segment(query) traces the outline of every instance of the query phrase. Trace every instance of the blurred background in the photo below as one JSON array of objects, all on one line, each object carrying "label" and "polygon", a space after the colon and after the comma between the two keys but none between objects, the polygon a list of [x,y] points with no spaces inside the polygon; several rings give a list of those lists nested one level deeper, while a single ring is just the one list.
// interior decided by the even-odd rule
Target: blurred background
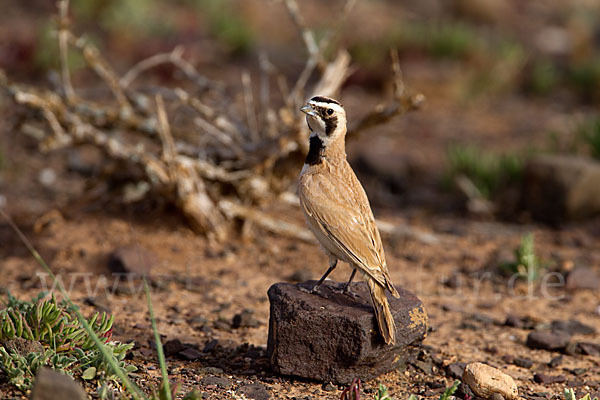
[{"label": "blurred background", "polygon": [[[389,49],[398,49],[406,86],[424,94],[427,100],[423,111],[408,114],[348,140],[349,157],[365,183],[376,207],[383,209],[423,207],[435,212],[462,211],[528,220],[530,213],[519,192],[527,160],[539,153],[565,153],[600,158],[600,120],[597,115],[600,101],[600,4],[594,0],[544,1],[489,0],[417,1],[377,1],[359,1],[327,51],[332,55],[336,48],[348,48],[354,64],[340,96],[352,122],[391,94]],[[171,51],[176,45],[184,46],[186,58],[205,76],[225,83],[234,92],[241,89],[240,69],[258,73],[259,54],[266,54],[285,76],[294,79],[302,71],[307,53],[282,1],[253,0],[103,1],[73,1],[71,7],[71,29],[96,45],[120,75],[137,62],[156,53]],[[0,24],[0,66],[11,80],[49,87],[59,80],[58,46],[54,31],[57,22],[54,2],[34,1],[4,3]],[[31,160],[33,140],[18,134],[21,116],[10,99],[2,96],[3,123],[0,141],[0,188],[13,198],[22,190],[56,200],[84,189],[69,180],[78,178],[50,154]],[[318,37],[340,19],[343,1],[306,1],[301,4],[302,15]],[[89,94],[98,89],[81,55],[73,50],[68,57],[75,87]],[[174,67],[165,64],[145,76],[145,83],[180,85]],[[43,186],[43,171],[64,184]],[[41,197],[27,195],[30,207],[44,208]],[[469,181],[455,184],[458,175],[467,177]]]}]

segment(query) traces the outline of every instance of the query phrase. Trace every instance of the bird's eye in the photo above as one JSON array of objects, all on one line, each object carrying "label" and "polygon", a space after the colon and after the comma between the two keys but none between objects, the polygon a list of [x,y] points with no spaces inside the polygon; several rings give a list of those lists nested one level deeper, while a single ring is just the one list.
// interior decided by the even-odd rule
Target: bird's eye
[{"label": "bird's eye", "polygon": [[334,111],[333,109],[329,108],[328,110],[327,108],[327,113],[328,115],[332,115]]}]

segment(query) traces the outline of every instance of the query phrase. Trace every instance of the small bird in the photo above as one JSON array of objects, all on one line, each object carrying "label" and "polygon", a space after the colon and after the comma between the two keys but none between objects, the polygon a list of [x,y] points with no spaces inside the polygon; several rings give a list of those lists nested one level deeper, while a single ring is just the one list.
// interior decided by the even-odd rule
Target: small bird
[{"label": "small bird", "polygon": [[351,266],[352,272],[343,292],[347,292],[357,270],[361,273],[369,289],[379,330],[386,344],[395,344],[395,325],[385,293],[385,289],[389,290],[393,296],[400,297],[389,276],[381,239],[366,193],[346,159],[345,138],[347,127],[346,113],[342,105],[336,100],[321,96],[317,96],[310,99],[300,110],[306,114],[306,121],[311,132],[309,138],[309,150],[299,178],[298,192],[301,206],[310,229],[316,237],[329,258],[329,268],[314,287],[313,292],[317,289],[337,265],[338,260],[346,262]]}]

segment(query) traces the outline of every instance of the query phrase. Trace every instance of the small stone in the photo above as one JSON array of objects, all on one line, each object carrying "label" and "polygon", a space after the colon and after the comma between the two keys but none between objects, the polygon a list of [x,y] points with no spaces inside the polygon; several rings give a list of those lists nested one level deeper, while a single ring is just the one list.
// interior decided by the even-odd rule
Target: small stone
[{"label": "small stone", "polygon": [[506,326],[514,327],[522,329],[534,329],[536,322],[531,319],[532,318],[526,317],[522,317],[512,314],[508,314],[505,323]]},{"label": "small stone", "polygon": [[429,375],[433,373],[433,364],[431,360],[423,361],[419,360],[415,360],[417,361],[412,362],[413,365],[424,373]]},{"label": "small stone", "polygon": [[329,392],[337,391],[336,390],[336,389],[331,383],[327,382],[322,385],[322,390]]},{"label": "small stone", "polygon": [[270,395],[265,386],[259,383],[251,384],[240,386],[236,391],[238,393],[245,396],[245,398],[249,399],[258,400],[266,400],[270,399]]},{"label": "small stone", "polygon": [[554,357],[548,362],[548,366],[552,368],[556,368],[557,367],[562,363],[563,357],[564,356],[561,355]]},{"label": "small stone", "polygon": [[583,323],[576,320],[554,320],[551,324],[552,331],[563,331],[568,333],[572,335],[579,334],[584,334],[584,335],[596,333],[596,329],[593,327]]},{"label": "small stone", "polygon": [[249,309],[245,309],[240,313],[235,315],[232,320],[232,328],[237,329],[243,327],[255,328],[260,326],[260,322],[253,317],[254,311]]},{"label": "small stone", "polygon": [[535,374],[534,375],[534,380],[536,383],[547,384],[558,383],[562,383],[566,382],[566,377],[562,375],[553,376],[551,375],[541,373],[537,373]]},{"label": "small stone", "polygon": [[514,365],[524,368],[530,369],[533,365],[533,361],[529,358],[522,358],[518,357],[520,358],[515,358],[513,361]]},{"label": "small stone", "polygon": [[15,353],[20,355],[24,357],[31,353],[40,353],[44,351],[43,345],[39,341],[23,339],[23,338],[16,337],[10,340],[0,341],[0,346],[3,346],[7,352],[11,353]]},{"label": "small stone", "polygon": [[500,394],[496,392],[495,393],[491,393],[493,394],[487,399],[492,400],[504,400],[504,397]]},{"label": "small stone", "polygon": [[464,372],[464,370],[467,364],[463,362],[458,362],[450,364],[446,367],[446,373],[450,378],[457,379],[461,379],[462,376]]},{"label": "small stone", "polygon": [[78,385],[70,376],[66,375],[45,367],[41,367],[36,374],[34,385],[31,393],[30,400],[53,400],[58,399],[81,400],[86,400],[87,396],[83,388]]},{"label": "small stone", "polygon": [[534,219],[551,223],[559,223],[566,220],[579,219],[600,213],[600,163],[594,160],[578,156],[564,155],[539,155],[531,158],[526,165],[523,178],[523,190],[522,197],[523,203]]},{"label": "small stone", "polygon": [[600,289],[600,277],[598,273],[594,270],[590,268],[586,267],[577,267],[568,273],[566,280],[566,289],[574,290],[583,289],[597,290]]},{"label": "small stone", "polygon": [[228,378],[216,376],[205,376],[200,380],[200,384],[204,387],[212,387],[210,386],[226,389],[231,387],[232,383]]},{"label": "small stone", "polygon": [[180,357],[187,360],[192,361],[199,359],[202,357],[202,353],[196,349],[192,347],[186,347],[186,348],[177,353]]},{"label": "small stone", "polygon": [[178,339],[173,339],[164,343],[163,347],[165,355],[168,356],[173,356],[175,355],[186,348],[186,346]]},{"label": "small stone", "polygon": [[570,339],[570,335],[561,331],[555,332],[537,331],[529,333],[526,343],[528,347],[537,349],[552,350],[560,350],[565,348],[569,343]]},{"label": "small stone", "polygon": [[321,381],[347,384],[359,375],[364,380],[369,380],[399,367],[418,352],[418,347],[427,332],[428,319],[422,303],[415,295],[399,287],[399,299],[387,296],[396,324],[396,345],[385,345],[377,327],[367,287],[364,282],[351,284],[352,296],[340,293],[339,287],[344,283],[324,283],[315,295],[309,292],[315,282],[311,281],[299,284],[278,283],[269,288],[270,314],[267,356],[275,372],[284,375],[293,375]]},{"label": "small stone", "polygon": [[[476,396],[467,384],[461,383],[458,387],[457,392],[456,390],[455,396],[463,400],[471,400],[476,399],[477,396]],[[462,376],[458,378],[462,380]]]},{"label": "small stone", "polygon": [[517,386],[512,377],[495,368],[485,364],[475,362],[467,365],[462,377],[463,383],[467,384],[477,396],[484,398],[488,398],[494,393],[498,393],[507,399],[512,400],[518,398],[518,391]]},{"label": "small stone", "polygon": [[150,275],[151,270],[158,262],[157,256],[152,252],[139,245],[126,245],[115,249],[109,256],[108,267],[114,273],[142,275]]},{"label": "small stone", "polygon": [[600,356],[600,344],[587,342],[578,342],[577,345],[578,349],[581,353],[581,354],[593,356]]},{"label": "small stone", "polygon": [[210,353],[215,350],[215,348],[219,345],[219,341],[216,339],[214,339],[206,343],[202,351],[205,353]]}]

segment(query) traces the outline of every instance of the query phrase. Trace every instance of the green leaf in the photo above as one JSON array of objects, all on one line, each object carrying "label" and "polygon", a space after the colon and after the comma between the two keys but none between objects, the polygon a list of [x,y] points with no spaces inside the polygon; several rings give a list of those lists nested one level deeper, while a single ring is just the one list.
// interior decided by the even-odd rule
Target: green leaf
[{"label": "green leaf", "polygon": [[84,371],[82,375],[82,379],[89,380],[93,379],[96,375],[96,367],[89,367]]}]

